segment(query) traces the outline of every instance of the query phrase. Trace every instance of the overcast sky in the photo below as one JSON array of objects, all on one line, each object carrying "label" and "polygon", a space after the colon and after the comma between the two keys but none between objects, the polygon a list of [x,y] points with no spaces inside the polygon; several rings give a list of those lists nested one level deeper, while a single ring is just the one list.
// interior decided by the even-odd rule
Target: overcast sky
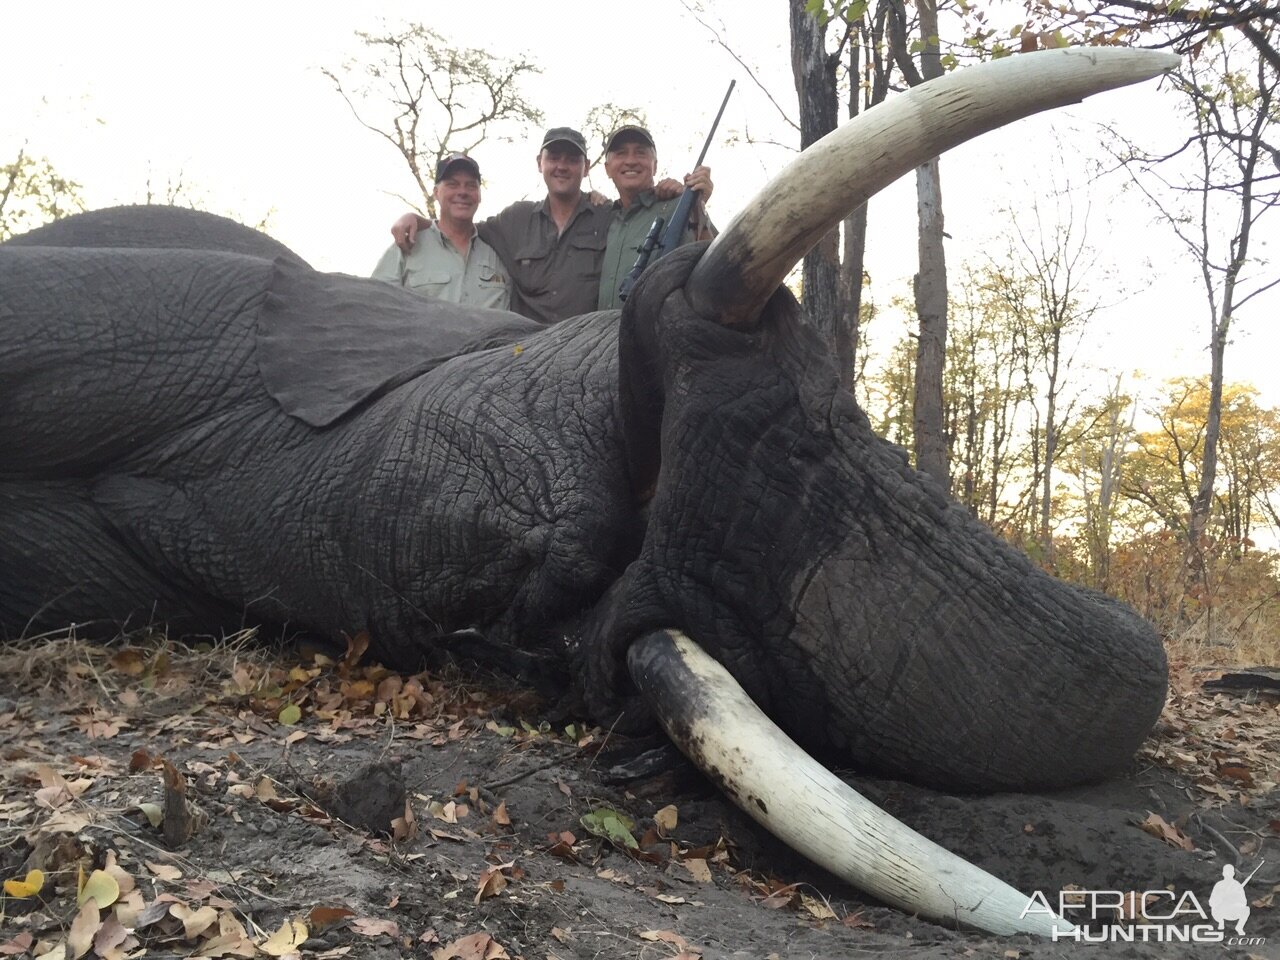
[{"label": "overcast sky", "polygon": [[[708,159],[717,185],[711,213],[722,223],[787,162],[788,149],[743,139],[794,144],[798,137],[748,75],[675,0],[653,0],[645,4],[568,0],[549,5],[492,0],[476,5],[438,3],[270,3],[261,0],[196,7],[172,2],[6,4],[4,56],[0,57],[0,156],[9,161],[23,143],[82,185],[90,207],[136,201],[178,179],[208,209],[255,222],[270,212],[270,232],[319,268],[365,275],[389,241],[388,228],[414,187],[402,159],[384,142],[358,125],[319,68],[336,66],[361,49],[354,30],[376,30],[379,18],[419,20],[458,42],[506,56],[527,55],[543,68],[525,87],[550,124],[579,124],[593,105],[606,101],[645,108],[658,140],[660,171],[677,176],[692,162],[729,79],[739,83]],[[1099,298],[1110,305],[1089,336],[1088,360],[1100,370],[1145,374],[1150,379],[1207,372],[1207,315],[1196,269],[1118,176],[1090,182],[1100,122],[1123,124],[1150,141],[1175,135],[1181,122],[1173,101],[1150,85],[1103,95],[1079,107],[1020,122],[946,155],[942,172],[950,269],[999,247],[1010,226],[1001,209],[1027,210],[1050,179],[1075,183],[1080,211],[1091,208],[1091,237],[1100,254]],[[709,3],[709,17],[787,112],[795,116],[784,0]],[[878,303],[907,294],[914,267],[914,182],[909,176],[873,201],[869,266]],[[1228,379],[1252,379],[1272,404],[1280,403],[1269,368],[1280,351],[1280,293],[1256,300],[1239,320],[1227,364]],[[537,130],[508,142],[486,143],[476,151],[487,181],[482,214],[544,191],[534,165]],[[1259,239],[1273,248],[1280,223]],[[609,193],[612,186],[598,173],[593,185]]]}]

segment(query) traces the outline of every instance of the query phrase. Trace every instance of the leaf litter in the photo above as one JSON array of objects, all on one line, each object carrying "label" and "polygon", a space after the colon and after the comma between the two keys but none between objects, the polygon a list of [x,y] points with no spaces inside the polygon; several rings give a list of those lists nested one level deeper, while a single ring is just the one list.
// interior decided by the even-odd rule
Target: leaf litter
[{"label": "leaf litter", "polygon": [[[356,634],[343,656],[275,657],[246,636],[202,648],[139,634],[102,648],[69,636],[0,652],[0,829],[10,841],[0,859],[5,895],[0,957],[289,956],[431,956],[440,960],[561,957],[567,943],[597,955],[709,957],[748,927],[812,953],[919,951],[934,927],[858,897],[778,848],[708,790],[663,790],[640,797],[594,779],[595,755],[610,735],[578,722],[553,727],[524,691],[450,672],[405,676],[360,661],[367,640]],[[1274,704],[1204,694],[1189,674],[1177,674],[1163,723],[1142,754],[1161,784],[1194,796],[1197,809],[1259,810],[1264,820],[1231,837],[1238,855],[1275,856],[1280,818],[1273,796],[1278,726]],[[391,752],[404,764],[404,793],[384,832],[354,828],[321,803],[316,783],[340,784]],[[1134,812],[1129,823],[1175,851],[1205,855],[1205,832],[1156,804]],[[1042,821],[1019,810],[1010,842],[1038,843],[1046,834]],[[1258,886],[1256,917],[1273,909],[1274,888]]]}]

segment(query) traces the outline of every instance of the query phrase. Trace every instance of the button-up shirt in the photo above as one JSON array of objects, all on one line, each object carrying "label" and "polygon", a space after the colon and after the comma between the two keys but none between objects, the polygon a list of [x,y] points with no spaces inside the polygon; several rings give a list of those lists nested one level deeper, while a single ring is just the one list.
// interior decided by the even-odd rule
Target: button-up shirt
[{"label": "button-up shirt", "polygon": [[530,318],[548,324],[596,310],[601,267],[607,240],[612,209],[609,204],[594,206],[585,192],[562,233],[557,227],[545,198],[540,201],[518,201],[478,225],[479,237],[493,247],[509,270],[512,281],[511,310]]},{"label": "button-up shirt", "polygon": [[468,252],[465,256],[439,228],[435,222],[429,228],[420,230],[414,247],[407,255],[393,244],[379,261],[372,275],[376,279],[403,286],[426,297],[467,305],[497,309],[509,309],[511,284],[507,273],[496,251],[473,233]]},{"label": "button-up shirt", "polygon": [[[624,303],[618,296],[620,285],[634,267],[639,253],[655,218],[661,216],[664,221],[663,233],[679,201],[679,197],[659,201],[651,189],[641,193],[629,207],[623,207],[620,200],[614,201],[601,274],[596,309],[620,309]],[[681,245],[696,239],[697,231],[692,226],[687,228],[681,241]],[[656,246],[650,264],[657,258]]]}]

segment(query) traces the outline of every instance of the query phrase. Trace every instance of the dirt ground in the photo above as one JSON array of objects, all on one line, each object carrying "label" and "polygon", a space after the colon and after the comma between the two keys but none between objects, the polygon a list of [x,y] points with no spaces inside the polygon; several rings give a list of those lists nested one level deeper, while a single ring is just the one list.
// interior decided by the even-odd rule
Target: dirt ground
[{"label": "dirt ground", "polygon": [[[266,649],[248,637],[209,649],[138,636],[107,646],[54,637],[0,651],[0,877],[6,880],[0,927],[0,957],[274,956],[494,960],[498,958],[815,958],[863,956],[943,958],[1280,957],[1280,791],[1280,700],[1259,692],[1210,693],[1201,686],[1216,673],[1175,664],[1173,694],[1161,723],[1125,779],[1051,795],[950,796],[903,784],[849,775],[851,784],[914,828],[1028,893],[1039,889],[1055,907],[1061,891],[1172,891],[1189,911],[1188,890],[1205,911],[1224,864],[1235,864],[1252,906],[1243,943],[1085,945],[947,929],[877,904],[799,859],[738,812],[683,762],[628,780],[620,767],[648,747],[581,724],[549,724],[523,693],[465,674],[400,677],[378,668]],[[1171,899],[1154,898],[1148,913],[1169,913]]]}]

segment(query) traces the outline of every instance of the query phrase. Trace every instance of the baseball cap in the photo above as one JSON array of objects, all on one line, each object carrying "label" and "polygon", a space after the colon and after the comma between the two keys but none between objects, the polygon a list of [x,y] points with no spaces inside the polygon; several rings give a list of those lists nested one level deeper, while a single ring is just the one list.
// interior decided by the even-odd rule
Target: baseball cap
[{"label": "baseball cap", "polygon": [[462,166],[469,168],[477,178],[480,178],[480,170],[476,161],[463,153],[455,152],[447,155],[440,160],[436,168],[435,182],[439,183],[446,178],[451,168]]},{"label": "baseball cap", "polygon": [[619,127],[612,132],[606,140],[605,145],[606,152],[613,149],[615,141],[625,134],[633,134],[650,147],[656,149],[656,144],[651,134],[645,127],[632,124],[627,124]]},{"label": "baseball cap", "polygon": [[585,158],[587,155],[585,139],[581,133],[575,129],[568,127],[557,127],[547,130],[540,149],[545,149],[556,142],[567,142],[577,149]]}]

